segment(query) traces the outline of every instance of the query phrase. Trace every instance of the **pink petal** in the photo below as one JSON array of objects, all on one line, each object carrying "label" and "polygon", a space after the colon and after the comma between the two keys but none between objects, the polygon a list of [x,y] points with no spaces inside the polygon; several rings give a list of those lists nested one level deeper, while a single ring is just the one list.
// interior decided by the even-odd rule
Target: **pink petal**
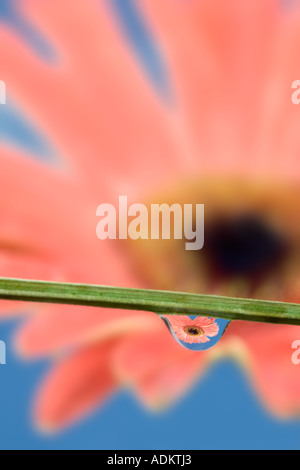
[{"label": "pink petal", "polygon": [[183,328],[183,327],[191,324],[192,322],[192,320],[186,315],[164,315],[164,317],[168,320],[170,324],[173,329],[178,328]]},{"label": "pink petal", "polygon": [[192,324],[196,326],[203,327],[207,327],[214,323],[214,318],[201,317],[197,317],[193,320]]},{"label": "pink petal", "polygon": [[299,178],[299,174],[293,170],[300,166],[296,156],[299,148],[299,135],[296,124],[299,114],[291,102],[291,84],[300,73],[299,57],[300,47],[300,7],[297,2],[290,10],[283,13],[278,2],[272,0],[244,2],[237,0],[193,0],[186,2],[167,0],[141,0],[142,8],[147,17],[167,63],[180,112],[189,130],[195,152],[192,157],[199,162],[199,169],[202,173],[206,170],[227,174],[234,172],[258,175],[275,175],[279,177]]},{"label": "pink petal", "polygon": [[[292,347],[293,342],[300,339],[300,327],[281,325],[272,325],[241,322],[234,322],[231,326],[227,338],[234,337],[242,339],[246,348],[243,354],[247,360],[253,385],[257,389],[267,408],[276,414],[285,417],[289,417],[298,414],[300,410],[300,383],[299,366],[292,364],[292,354],[296,351]],[[238,348],[236,352],[238,355]]]},{"label": "pink petal", "polygon": [[111,342],[104,344],[91,346],[72,355],[56,365],[53,369],[47,376],[39,390],[35,401],[34,412],[34,416],[38,426],[43,429],[52,431],[65,426],[78,419],[89,412],[116,390],[117,384],[110,370],[110,357],[115,344]]},{"label": "pink petal", "polygon": [[206,336],[213,337],[217,336],[219,332],[219,327],[217,323],[216,322],[209,326],[203,326],[203,330],[204,330]]},{"label": "pink petal", "polygon": [[41,311],[39,315],[35,316],[30,319],[22,326],[17,335],[15,341],[17,349],[23,356],[32,358],[52,354],[59,351],[79,345],[85,344],[93,340],[103,341],[109,338],[119,338],[127,332],[153,330],[159,321],[154,314],[142,312],[95,308],[91,307],[87,308],[75,306],[55,306],[51,307],[44,307],[45,312]]},{"label": "pink petal", "polygon": [[74,174],[85,181],[87,188],[97,195],[111,197],[125,184],[126,195],[146,192],[145,174],[149,191],[185,169],[185,159],[176,140],[177,133],[173,123],[130,51],[127,44],[114,23],[112,14],[104,3],[92,0],[73,2],[69,0],[60,5],[52,1],[27,0],[20,5],[25,15],[56,46],[60,61],[54,66],[47,66],[42,62],[5,28],[0,29],[0,57],[2,73],[11,87],[17,94],[19,102],[24,106],[59,153],[70,160]]}]

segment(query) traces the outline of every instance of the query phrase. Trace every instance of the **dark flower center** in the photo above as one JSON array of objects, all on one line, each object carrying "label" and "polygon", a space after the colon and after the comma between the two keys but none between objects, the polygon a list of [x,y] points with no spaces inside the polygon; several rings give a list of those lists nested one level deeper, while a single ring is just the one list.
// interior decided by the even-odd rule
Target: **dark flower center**
[{"label": "dark flower center", "polygon": [[220,220],[210,225],[206,231],[205,252],[209,257],[210,263],[219,275],[232,276],[238,275],[245,276],[257,276],[268,273],[281,263],[286,253],[287,247],[285,240],[262,220],[255,216],[251,215],[243,215],[229,219]]},{"label": "dark flower center", "polygon": [[184,328],[185,333],[192,336],[200,336],[204,335],[204,331],[201,328],[193,326],[188,326]]}]

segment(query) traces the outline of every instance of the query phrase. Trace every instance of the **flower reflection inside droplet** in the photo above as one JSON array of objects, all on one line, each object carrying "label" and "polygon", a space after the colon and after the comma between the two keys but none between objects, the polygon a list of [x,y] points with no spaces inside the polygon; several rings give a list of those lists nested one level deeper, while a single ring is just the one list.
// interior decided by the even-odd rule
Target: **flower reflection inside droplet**
[{"label": "flower reflection inside droplet", "polygon": [[162,319],[177,342],[188,349],[196,351],[203,351],[211,348],[221,339],[227,327],[230,322],[228,320],[206,317],[202,317],[194,315],[161,315]]}]

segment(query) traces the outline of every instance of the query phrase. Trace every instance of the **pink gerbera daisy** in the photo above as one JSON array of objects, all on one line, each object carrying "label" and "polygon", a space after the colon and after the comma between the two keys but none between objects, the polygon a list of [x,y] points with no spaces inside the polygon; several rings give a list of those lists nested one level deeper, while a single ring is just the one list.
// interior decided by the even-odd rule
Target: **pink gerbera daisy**
[{"label": "pink gerbera daisy", "polygon": [[195,319],[191,319],[188,315],[183,316],[181,315],[166,315],[163,317],[167,318],[171,328],[174,332],[178,338],[180,340],[190,344],[197,343],[206,343],[210,341],[209,337],[214,337],[218,335],[219,331],[219,327],[214,318],[200,317],[196,317]]}]

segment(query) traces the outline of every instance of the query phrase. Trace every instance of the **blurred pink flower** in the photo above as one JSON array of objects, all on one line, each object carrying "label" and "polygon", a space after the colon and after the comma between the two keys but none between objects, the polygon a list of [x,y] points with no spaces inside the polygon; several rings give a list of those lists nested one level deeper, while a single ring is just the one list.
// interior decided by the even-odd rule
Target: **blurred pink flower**
[{"label": "blurred pink flower", "polygon": [[[299,225],[293,183],[299,184],[299,110],[291,102],[290,85],[300,74],[300,7],[282,13],[275,1],[193,0],[182,2],[171,0],[142,0],[139,4],[147,16],[161,49],[170,74],[175,100],[169,107],[156,95],[130,51],[107,6],[109,2],[94,0],[23,0],[18,4],[22,13],[47,39],[58,53],[56,63],[45,63],[5,25],[0,26],[0,52],[1,76],[28,117],[51,142],[61,160],[51,167],[29,159],[27,155],[2,144],[0,163],[0,186],[3,196],[0,201],[0,275],[5,276],[68,281],[135,287],[141,286],[230,293],[243,296],[267,296],[299,302]],[[298,370],[291,363],[291,344],[299,334],[299,327],[263,325],[234,322],[218,346],[208,352],[196,353],[180,348],[157,316],[145,313],[58,306],[31,307],[29,316],[17,335],[16,346],[23,356],[33,358],[55,354],[58,358],[39,390],[35,403],[35,418],[40,426],[55,428],[65,425],[92,409],[119,387],[129,385],[146,405],[153,408],[168,404],[182,395],[211,362],[226,354],[248,367],[254,384],[268,407],[279,415],[290,415],[299,411],[300,381]],[[298,240],[288,262],[254,285],[251,279],[224,279],[208,273],[210,265],[186,257],[180,248],[172,245],[164,252],[146,247],[129,249],[95,239],[95,210],[100,202],[115,202],[121,193],[134,200],[151,198],[169,188],[176,200],[199,199],[199,194],[189,182],[192,176],[202,190],[200,198],[208,192],[209,208],[217,211],[220,203],[226,213],[239,209],[239,202],[244,199],[256,212],[275,220]],[[20,305],[3,302],[3,316],[19,311]],[[231,174],[239,181],[236,188],[230,181]]]},{"label": "blurred pink flower", "polygon": [[214,318],[198,317],[192,320],[189,316],[177,315],[163,315],[169,322],[172,329],[180,340],[190,344],[197,343],[205,343],[210,341],[209,337],[213,337],[218,336],[219,328]]}]

